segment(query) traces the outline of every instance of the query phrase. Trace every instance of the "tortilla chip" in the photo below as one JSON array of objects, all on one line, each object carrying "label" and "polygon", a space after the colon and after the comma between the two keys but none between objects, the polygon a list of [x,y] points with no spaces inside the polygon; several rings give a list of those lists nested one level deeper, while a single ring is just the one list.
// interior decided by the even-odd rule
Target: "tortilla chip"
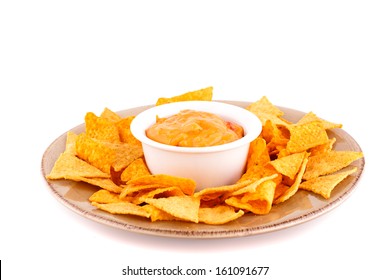
[{"label": "tortilla chip", "polygon": [[116,125],[118,129],[120,140],[122,142],[127,143],[131,145],[137,146],[141,146],[142,145],[140,141],[134,137],[130,129],[131,124],[135,116],[131,116],[124,118],[117,122],[116,121]]},{"label": "tortilla chip", "polygon": [[272,176],[267,177],[256,181],[249,185],[234,192],[230,197],[225,200],[225,203],[229,205],[237,208],[246,210],[256,214],[264,214],[268,213],[271,209],[273,200],[274,200],[274,195],[276,184],[273,180],[277,177],[277,173]]},{"label": "tortilla chip", "polygon": [[51,180],[60,179],[68,179],[72,180],[72,178],[77,177],[83,177],[106,178],[110,178],[109,174],[103,172],[97,168],[69,153],[62,153],[56,161],[50,173],[45,177],[48,179],[53,179]]},{"label": "tortilla chip", "polygon": [[235,184],[224,186],[208,188],[205,188],[200,191],[195,193],[193,197],[198,197],[202,200],[209,201],[209,200],[213,200],[223,195],[234,192],[246,186],[251,183],[251,180],[247,180]]},{"label": "tortilla chip", "polygon": [[166,212],[152,205],[148,204],[145,205],[141,207],[150,214],[150,218],[152,222],[159,221],[159,220],[163,221],[182,220],[178,218],[169,214]]},{"label": "tortilla chip", "polygon": [[321,122],[312,122],[299,125],[290,125],[288,128],[291,134],[289,142],[287,144],[287,150],[290,154],[293,153],[297,153],[305,151],[316,146],[324,144],[328,142],[328,136]]},{"label": "tortilla chip", "polygon": [[238,190],[232,193],[232,196],[238,196],[243,194],[257,192],[258,189],[261,184],[267,181],[272,181],[279,176],[277,175],[279,174],[273,174],[273,175],[265,177],[262,178],[252,182],[252,183],[243,188],[241,188]]},{"label": "tortilla chip", "polygon": [[336,138],[330,138],[327,143],[320,145],[317,146],[310,149],[310,152],[311,156],[317,155],[320,154],[330,152],[333,148],[334,143],[336,142]]},{"label": "tortilla chip", "polygon": [[357,169],[356,167],[355,167],[348,170],[334,174],[317,177],[313,179],[311,179],[300,184],[299,188],[302,189],[306,190],[319,194],[325,198],[325,199],[329,199],[331,195],[332,190],[342,181],[347,177],[358,170]]},{"label": "tortilla chip", "polygon": [[142,146],[133,146],[127,143],[110,143],[106,142],[105,145],[109,148],[114,151],[115,156],[114,160],[111,164],[112,169],[117,172],[123,170],[127,167],[135,160],[143,156],[143,153]]},{"label": "tortilla chip", "polygon": [[263,166],[270,161],[270,159],[267,148],[266,143],[266,141],[260,136],[250,143],[250,145],[247,162],[247,169],[248,169],[255,165],[259,165]]},{"label": "tortilla chip", "polygon": [[248,180],[254,181],[259,180],[265,177],[274,176],[276,173],[277,175],[278,176],[273,179],[276,184],[279,184],[282,180],[282,175],[277,172],[275,168],[271,165],[268,164],[264,166],[259,165],[255,165],[249,168],[241,177],[238,182],[240,182]]},{"label": "tortilla chip", "polygon": [[286,126],[279,126],[274,123],[270,120],[267,120],[263,126],[262,132],[261,133],[261,137],[263,137],[266,141],[268,143],[272,142],[277,143],[283,143],[290,138],[290,133]]},{"label": "tortilla chip", "polygon": [[275,189],[274,197],[274,201],[278,198],[289,189],[289,186],[282,183],[281,183],[277,185]]},{"label": "tortilla chip", "polygon": [[294,179],[300,168],[303,160],[303,159],[308,156],[306,152],[300,152],[302,153],[297,153],[293,154],[274,160],[269,163],[270,164],[280,173],[292,179]]},{"label": "tortilla chip", "polygon": [[147,201],[146,200],[146,199],[151,198],[162,198],[174,196],[185,196],[185,195],[181,190],[180,188],[176,187],[167,187],[163,188],[158,188],[150,190],[146,190],[146,191],[140,193],[134,197],[133,198],[132,202],[136,204],[141,204]]},{"label": "tortilla chip", "polygon": [[308,180],[324,175],[330,174],[340,170],[345,167],[349,165],[356,160],[363,157],[363,152],[347,151],[329,151],[331,152],[323,153],[309,157],[309,161],[303,179]]},{"label": "tortilla chip", "polygon": [[119,132],[117,127],[115,123],[105,118],[98,117],[93,112],[88,112],[85,117],[86,135],[92,138],[113,143],[120,142]]},{"label": "tortilla chip", "polygon": [[297,123],[297,125],[301,125],[313,122],[321,122],[324,128],[324,129],[329,130],[327,129],[341,128],[342,126],[342,124],[338,124],[327,121],[320,118],[315,114],[313,112],[309,112],[300,119]]},{"label": "tortilla chip", "polygon": [[76,181],[82,181],[99,187],[103,189],[107,190],[111,192],[118,193],[122,193],[120,192],[124,189],[122,187],[115,184],[111,179],[105,178],[88,178],[77,176],[74,177],[70,179]]},{"label": "tortilla chip", "polygon": [[76,148],[77,156],[106,173],[110,173],[111,167],[113,167],[114,171],[118,171],[122,170],[128,166],[131,162],[140,157],[144,155],[142,149],[143,148],[133,147],[126,143],[113,143],[102,141],[89,137],[85,133],[81,133],[83,134],[78,135],[76,142]]},{"label": "tortilla chip", "polygon": [[164,174],[158,174],[154,175],[149,175],[137,178],[128,182],[127,185],[131,186],[150,185],[157,185],[165,187],[170,187],[175,186],[180,188],[186,195],[190,195],[194,194],[196,184],[194,180],[187,178],[178,177]]},{"label": "tortilla chip", "polygon": [[[231,206],[248,211],[249,211],[255,214],[261,215],[269,213],[270,210],[272,206],[273,194],[272,192],[272,196],[271,201],[266,197],[262,198],[260,195],[256,198],[258,199],[245,199],[246,195],[239,196],[235,196],[231,197],[226,200],[225,199],[225,203]],[[269,181],[264,185],[271,186],[272,191],[273,190],[275,189],[275,183],[271,181]],[[271,192],[268,193],[271,194]]]},{"label": "tortilla chip", "polygon": [[265,125],[267,121],[268,120],[270,120],[273,124],[277,125],[286,126],[290,123],[285,120],[281,118],[284,114],[284,113],[270,102],[267,97],[263,96],[261,99],[255,102],[250,104],[246,109],[253,113],[259,118],[263,125]]},{"label": "tortilla chip", "polygon": [[66,144],[64,153],[70,154],[72,155],[76,155],[76,144],[77,134],[71,131],[70,130],[67,134]]},{"label": "tortilla chip", "polygon": [[307,157],[306,159],[305,157],[300,168],[300,170],[295,179],[295,182],[281,195],[272,203],[277,204],[284,202],[293,196],[298,190],[304,173],[305,172],[308,161]]},{"label": "tortilla chip", "polygon": [[150,204],[163,211],[173,216],[182,220],[189,221],[196,223],[198,223],[198,218],[200,199],[189,196],[178,196],[180,197],[173,196],[173,197],[154,199],[146,199],[146,203]]},{"label": "tortilla chip", "polygon": [[143,158],[139,158],[131,162],[125,169],[121,174],[121,181],[126,182],[131,181],[129,180],[134,180],[140,177],[151,175],[147,166]]},{"label": "tortilla chip", "polygon": [[[100,116],[100,117],[106,120],[107,120],[111,127],[112,124],[116,126],[118,131],[120,141],[126,143],[133,145],[141,145],[140,141],[135,138],[132,134],[130,128],[131,123],[135,116],[130,116],[122,118],[116,113],[107,108],[106,107]],[[101,129],[106,129],[103,127],[101,127]],[[111,142],[117,142],[115,141],[108,141]],[[100,139],[103,140],[105,139]]]},{"label": "tortilla chip", "polygon": [[141,192],[145,193],[145,191],[148,192],[154,190],[154,189],[165,188],[165,186],[161,186],[160,184],[147,184],[145,185],[140,185],[136,186],[132,185],[124,185],[124,186],[120,194],[120,198],[124,198],[127,196],[135,196],[137,192],[138,193]]},{"label": "tortilla chip", "polygon": [[223,205],[218,205],[218,206],[210,208],[200,208],[199,211],[199,222],[206,223],[204,224],[218,225],[227,223],[237,219],[242,216],[243,216],[245,212],[243,210],[239,210],[236,212],[235,208],[229,206]]},{"label": "tortilla chip", "polygon": [[224,204],[224,201],[227,199],[226,194],[224,194],[222,195],[214,198],[202,197],[200,201],[200,207],[205,208],[212,208],[217,206],[220,205]]},{"label": "tortilla chip", "polygon": [[77,156],[99,169],[105,173],[110,174],[110,170],[111,164],[115,161],[116,157],[116,152],[105,144],[104,142],[94,139],[88,136],[84,133],[79,134],[76,140],[76,150]]},{"label": "tortilla chip", "polygon": [[255,192],[245,193],[241,198],[242,203],[247,203],[251,205],[251,208],[246,208],[256,214],[267,214],[271,210],[275,192],[276,185],[274,181],[268,180],[262,183],[257,187]]},{"label": "tortilla chip", "polygon": [[184,94],[168,98],[159,98],[156,103],[156,107],[157,106],[170,103],[184,101],[211,101],[212,97],[213,87],[209,87],[195,91],[184,93]]},{"label": "tortilla chip", "polygon": [[115,123],[121,120],[122,119],[119,115],[108,108],[104,108],[103,112],[101,113],[100,117],[112,122]]},{"label": "tortilla chip", "polygon": [[140,206],[127,202],[118,202],[114,203],[102,204],[96,202],[92,202],[91,204],[101,210],[108,212],[112,214],[127,214],[139,216],[149,218],[151,214]]},{"label": "tortilla chip", "polygon": [[255,114],[260,114],[262,113],[275,116],[280,117],[284,115],[284,112],[275,106],[270,102],[266,96],[264,96],[259,100],[250,104],[246,109],[250,111]]},{"label": "tortilla chip", "polygon": [[119,197],[119,194],[110,192],[110,191],[103,189],[101,189],[92,194],[89,198],[89,201],[93,202],[102,203],[109,203],[124,202],[124,200]]}]

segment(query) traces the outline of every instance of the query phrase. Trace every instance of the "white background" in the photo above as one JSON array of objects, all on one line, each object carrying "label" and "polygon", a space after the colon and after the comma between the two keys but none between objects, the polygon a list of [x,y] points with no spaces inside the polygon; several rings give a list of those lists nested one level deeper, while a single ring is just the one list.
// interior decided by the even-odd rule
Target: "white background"
[{"label": "white background", "polygon": [[[389,223],[390,204],[388,103],[385,98],[390,92],[390,6],[387,1],[43,1],[6,1],[0,1],[0,136],[0,228],[0,255],[3,279],[127,279],[121,273],[126,266],[203,268],[212,269],[218,266],[270,266],[267,279],[388,279]],[[304,111],[313,111],[325,119],[343,123],[345,130],[357,140],[365,153],[366,167],[355,191],[341,206],[313,221],[281,231],[249,237],[217,240],[193,240],[165,238],[136,234],[108,227],[79,216],[60,204],[49,191],[40,171],[41,158],[45,150],[58,136],[82,122],[87,110],[98,114],[106,107],[116,111],[153,103],[161,96],[172,96],[209,86],[214,86],[214,99],[254,101],[265,95],[275,104]],[[211,275],[197,279],[213,279]]]}]

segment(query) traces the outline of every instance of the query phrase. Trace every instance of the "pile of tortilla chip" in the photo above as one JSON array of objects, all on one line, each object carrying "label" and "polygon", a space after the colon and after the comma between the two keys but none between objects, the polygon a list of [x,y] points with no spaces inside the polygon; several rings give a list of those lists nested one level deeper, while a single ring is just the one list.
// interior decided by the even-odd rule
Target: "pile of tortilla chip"
[{"label": "pile of tortilla chip", "polygon": [[[333,189],[348,176],[356,172],[357,168],[349,165],[364,155],[360,152],[350,151],[337,151],[332,148],[336,140],[328,137],[327,129],[341,128],[340,124],[331,123],[320,118],[311,112],[302,117],[296,124],[283,119],[283,112],[271,103],[265,96],[253,103],[246,109],[258,116],[263,126],[261,135],[251,143],[245,172],[238,182],[231,185],[209,188],[196,192],[196,186],[194,180],[163,174],[151,174],[145,162],[141,144],[131,133],[129,128],[134,116],[122,117],[106,108],[99,117],[89,111],[85,117],[85,132],[77,135],[72,132],[68,132],[65,150],[56,161],[47,179],[52,180],[62,179],[85,182],[100,187],[89,199],[96,208],[114,214],[123,214],[134,215],[148,218],[152,221],[176,220],[217,225],[227,223],[236,219],[247,213],[262,215],[269,213],[274,205],[285,202],[301,189],[310,191],[326,199],[330,198]],[[212,101],[212,87],[169,98],[161,98],[157,101],[156,106],[167,103],[190,100],[201,100]]]}]

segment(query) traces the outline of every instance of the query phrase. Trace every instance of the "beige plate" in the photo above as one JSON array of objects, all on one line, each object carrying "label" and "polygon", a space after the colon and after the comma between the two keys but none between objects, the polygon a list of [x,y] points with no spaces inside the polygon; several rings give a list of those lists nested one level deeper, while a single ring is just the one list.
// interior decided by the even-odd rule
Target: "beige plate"
[{"label": "beige plate", "polygon": [[[50,190],[59,201],[72,210],[85,217],[103,224],[133,232],[162,236],[188,238],[220,238],[245,236],[259,234],[287,228],[313,219],[333,209],[344,201],[355,188],[364,167],[364,157],[352,163],[359,170],[339,184],[333,191],[330,199],[326,200],[315,194],[301,190],[289,200],[273,207],[269,214],[260,216],[247,214],[237,220],[224,225],[215,226],[203,224],[196,224],[174,221],[165,221],[151,222],[147,219],[126,215],[113,215],[96,209],[87,201],[91,194],[98,190],[97,187],[84,183],[63,180],[47,182]],[[64,151],[66,139],[66,132],[51,144],[44,153],[42,160],[42,172],[45,177],[51,170],[60,153]],[[337,139],[335,149],[341,150],[362,151],[356,141],[342,129],[335,129],[329,132],[329,136]],[[288,120],[294,122],[298,121],[305,113],[281,107],[285,113],[284,117]],[[117,112],[122,116],[135,115],[152,106],[144,106]],[[249,103],[234,101],[222,101],[246,108]],[[71,129],[76,133],[83,132],[85,128],[83,124]]]}]

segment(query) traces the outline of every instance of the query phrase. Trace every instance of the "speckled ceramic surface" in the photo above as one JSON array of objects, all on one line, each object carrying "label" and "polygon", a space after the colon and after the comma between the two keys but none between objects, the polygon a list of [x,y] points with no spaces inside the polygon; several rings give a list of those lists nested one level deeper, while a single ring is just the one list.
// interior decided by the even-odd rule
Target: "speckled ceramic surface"
[{"label": "speckled ceramic surface", "polygon": [[[356,172],[339,184],[333,191],[330,199],[326,200],[319,196],[309,192],[301,190],[289,200],[273,207],[269,214],[260,216],[247,214],[237,220],[224,225],[217,226],[174,221],[164,221],[152,222],[148,219],[127,215],[114,215],[101,211],[90,205],[88,198],[99,188],[85,183],[62,180],[54,181],[47,181],[48,188],[58,200],[71,210],[91,220],[110,226],[129,231],[145,234],[181,238],[220,238],[245,236],[259,234],[283,229],[309,221],[333,209],[345,201],[356,187],[364,168],[364,157],[351,164],[359,168]],[[51,170],[60,153],[64,151],[66,139],[66,131],[59,137],[47,148],[42,158],[42,173],[45,177]],[[337,138],[335,150],[344,150],[361,151],[360,145],[343,129],[335,129],[329,132],[329,137]],[[304,113],[284,107],[279,108],[285,112],[284,118],[295,123]],[[135,115],[151,106],[144,106],[117,112],[122,116]],[[235,101],[224,101],[241,107],[245,107],[250,103]],[[70,130],[76,133],[84,132],[84,125],[82,124]]]}]

